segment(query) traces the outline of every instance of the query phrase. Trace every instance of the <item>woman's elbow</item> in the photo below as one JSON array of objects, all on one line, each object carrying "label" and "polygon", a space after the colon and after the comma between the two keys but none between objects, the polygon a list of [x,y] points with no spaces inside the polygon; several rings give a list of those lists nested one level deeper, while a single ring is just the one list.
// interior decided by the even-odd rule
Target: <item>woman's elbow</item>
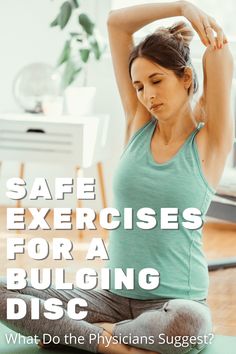
[{"label": "woman's elbow", "polygon": [[117,10],[110,10],[108,14],[107,21],[107,27],[115,25],[117,22]]},{"label": "woman's elbow", "polygon": [[113,10],[112,10],[110,11],[109,12],[107,17],[107,21],[106,22],[108,27],[111,23],[112,21],[112,16]]}]

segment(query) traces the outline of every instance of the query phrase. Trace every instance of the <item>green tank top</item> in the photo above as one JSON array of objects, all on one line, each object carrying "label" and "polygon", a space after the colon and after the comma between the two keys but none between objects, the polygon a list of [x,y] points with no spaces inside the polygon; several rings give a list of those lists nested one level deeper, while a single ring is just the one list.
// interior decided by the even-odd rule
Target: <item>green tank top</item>
[{"label": "green tank top", "polygon": [[[209,281],[207,263],[202,247],[202,227],[196,230],[191,230],[182,226],[182,221],[187,221],[182,216],[183,211],[188,208],[198,208],[202,213],[201,217],[204,223],[206,213],[215,191],[208,183],[203,174],[195,140],[196,135],[203,125],[202,123],[192,132],[175,156],[165,163],[158,163],[154,160],[150,146],[157,121],[154,117],[135,133],[125,148],[122,154],[113,178],[113,205],[121,214],[119,227],[110,232],[109,245],[108,249],[109,259],[105,265],[111,269],[111,278],[110,291],[118,295],[138,299],[179,298],[198,300],[207,298]],[[133,214],[137,216],[137,211],[143,207],[152,208],[156,213],[157,224],[153,229],[143,230],[134,223],[133,229],[124,229],[124,208],[133,208]],[[135,268],[135,287],[131,290],[124,287],[120,290],[114,288],[114,268],[121,268],[125,273],[127,268]],[[144,268],[154,268],[160,273],[159,286],[153,290],[146,290],[138,285],[138,272]],[[160,228],[160,208],[178,208],[178,220],[179,228],[175,230],[164,230]]]}]

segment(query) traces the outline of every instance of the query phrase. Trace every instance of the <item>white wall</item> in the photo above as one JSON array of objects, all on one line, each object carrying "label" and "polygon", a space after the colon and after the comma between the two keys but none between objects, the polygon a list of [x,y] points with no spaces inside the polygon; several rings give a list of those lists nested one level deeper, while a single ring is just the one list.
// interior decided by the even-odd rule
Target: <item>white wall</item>
[{"label": "white wall", "polygon": [[[0,2],[0,30],[1,46],[0,85],[0,112],[18,112],[20,110],[14,100],[12,93],[12,82],[17,72],[24,66],[33,62],[45,62],[54,65],[62,48],[64,42],[65,34],[56,28],[49,28],[49,23],[53,20],[57,13],[61,2],[57,0],[45,0],[41,1],[35,0],[9,0]],[[105,56],[101,62],[92,62],[89,66],[89,74],[88,83],[97,87],[97,94],[95,106],[95,112],[110,114],[114,126],[112,131],[114,146],[112,151],[110,160],[105,161],[104,166],[106,188],[108,199],[108,206],[111,201],[112,196],[111,191],[111,186],[112,174],[122,147],[123,135],[123,131],[121,121],[123,121],[123,116],[113,75],[111,62],[108,56]],[[49,184],[53,184],[54,177],[74,176],[74,171],[65,170],[63,166],[57,165],[53,166],[47,165],[31,164],[27,164],[25,170],[26,180],[29,186],[35,177],[44,176],[48,178]],[[10,204],[8,199],[5,196],[5,181],[9,178],[18,174],[19,165],[12,162],[3,162],[1,170],[0,204]],[[109,11],[109,1],[105,2],[103,8],[103,14],[98,15],[97,1],[92,0],[87,0],[83,9],[96,18],[99,26],[104,33],[106,26],[104,15]],[[90,168],[84,171],[84,175],[90,177],[97,177],[95,168]],[[98,187],[98,194],[97,202],[94,208],[97,209],[101,207],[101,204]],[[42,201],[38,205],[54,207],[53,203]],[[75,205],[71,198],[67,198],[65,202],[60,204],[67,205],[71,203]],[[27,200],[24,200],[23,205],[28,206]],[[84,202],[85,206],[89,206],[91,202]],[[31,201],[29,205],[34,205]]]}]

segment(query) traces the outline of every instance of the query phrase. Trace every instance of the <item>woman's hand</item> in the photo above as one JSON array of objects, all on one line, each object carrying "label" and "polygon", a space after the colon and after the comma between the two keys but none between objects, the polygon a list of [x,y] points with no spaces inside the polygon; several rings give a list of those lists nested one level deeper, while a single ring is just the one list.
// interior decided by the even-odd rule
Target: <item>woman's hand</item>
[{"label": "woman's hand", "polygon": [[191,3],[187,1],[181,1],[182,16],[186,17],[191,23],[193,27],[198,34],[203,44],[206,46],[210,45],[215,48],[222,48],[224,44],[228,42],[226,37],[222,29],[219,25],[214,18],[208,15],[203,11]]}]

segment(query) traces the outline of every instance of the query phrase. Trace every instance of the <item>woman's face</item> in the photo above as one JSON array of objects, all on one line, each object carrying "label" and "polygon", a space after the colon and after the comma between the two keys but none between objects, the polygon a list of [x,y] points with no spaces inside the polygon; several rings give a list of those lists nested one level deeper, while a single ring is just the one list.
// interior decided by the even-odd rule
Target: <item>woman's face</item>
[{"label": "woman's face", "polygon": [[[138,99],[147,109],[154,116],[161,120],[166,120],[172,117],[176,116],[176,112],[179,112],[182,107],[189,101],[188,90],[188,81],[186,85],[186,79],[177,77],[174,72],[161,66],[156,63],[141,57],[134,59],[131,69],[132,82],[137,94]],[[156,105],[156,108],[151,106]]]}]

